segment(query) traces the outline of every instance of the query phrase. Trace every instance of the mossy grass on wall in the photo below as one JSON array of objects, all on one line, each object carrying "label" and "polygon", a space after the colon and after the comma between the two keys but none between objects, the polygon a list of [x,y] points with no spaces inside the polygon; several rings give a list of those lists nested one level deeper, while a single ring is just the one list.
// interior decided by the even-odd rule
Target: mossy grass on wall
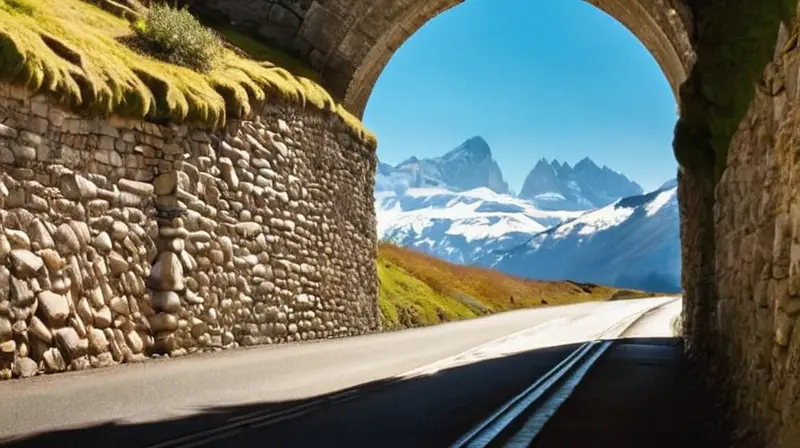
[{"label": "mossy grass on wall", "polygon": [[691,2],[699,37],[695,43],[697,61],[687,81],[681,88],[681,115],[676,131],[674,146],[677,159],[684,166],[708,174],[714,184],[720,179],[726,165],[728,147],[754,96],[754,86],[762,78],[765,67],[773,57],[780,23],[791,24],[797,9],[797,0],[778,0],[762,1],[740,0],[706,0]]},{"label": "mossy grass on wall", "polygon": [[143,49],[148,53],[158,58],[174,64],[185,66],[204,73],[213,69],[224,48],[215,33],[205,27],[184,8],[180,9],[174,8],[155,2],[143,18],[135,21],[133,28],[137,35]]},{"label": "mossy grass on wall", "polygon": [[28,90],[49,94],[69,108],[86,113],[104,116],[112,115],[187,123],[219,129],[228,118],[247,116],[255,103],[277,99],[338,114],[357,136],[374,147],[377,143],[374,135],[364,129],[360,121],[335,102],[322,87],[310,80],[296,76],[272,63],[245,58],[223,47],[205,73],[161,60],[134,49],[127,44],[135,34],[130,22],[83,0],[0,0],[0,80],[25,86]]},{"label": "mossy grass on wall", "polygon": [[260,41],[239,31],[228,25],[211,26],[231,47],[234,51],[239,53],[248,58],[258,61],[269,61],[285,69],[295,75],[306,78],[315,82],[319,82],[319,75],[306,65],[298,60],[281,51],[266,45]]}]

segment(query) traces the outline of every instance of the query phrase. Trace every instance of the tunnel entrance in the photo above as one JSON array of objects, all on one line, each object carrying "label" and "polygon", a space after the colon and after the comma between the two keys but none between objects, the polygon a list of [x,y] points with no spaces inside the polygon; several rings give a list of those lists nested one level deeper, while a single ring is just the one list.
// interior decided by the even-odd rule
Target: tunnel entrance
[{"label": "tunnel entrance", "polygon": [[490,267],[505,274],[538,281],[578,281],[595,290],[599,285],[673,294],[680,292],[680,242],[677,197],[675,190],[676,163],[669,149],[677,116],[674,91],[648,49],[631,32],[596,7],[577,1],[549,5],[523,1],[491,2],[477,0],[438,16],[398,50],[376,85],[363,121],[379,138],[375,196],[379,240],[418,250],[452,263]]},{"label": "tunnel entrance", "polygon": [[[685,295],[684,326],[689,354],[712,383],[721,384],[748,420],[753,436],[790,447],[797,438],[793,390],[797,374],[790,367],[796,356],[791,343],[795,318],[786,312],[795,292],[788,284],[798,270],[790,269],[792,242],[795,237],[792,192],[797,181],[789,174],[794,166],[792,129],[797,90],[797,2],[793,0],[758,3],[742,0],[681,1],[677,0],[615,1],[592,0],[594,4],[628,27],[653,54],[672,86],[681,109],[672,146],[680,165],[678,193],[681,220],[682,284]],[[265,1],[261,12],[229,2],[198,0],[194,3],[222,12],[277,46],[286,49],[309,63],[334,95],[356,114],[361,115],[378,76],[399,46],[430,19],[460,3],[454,0],[420,1],[297,1],[281,6]],[[764,405],[766,395],[773,397],[770,406]],[[755,446],[771,446],[757,441]]]}]

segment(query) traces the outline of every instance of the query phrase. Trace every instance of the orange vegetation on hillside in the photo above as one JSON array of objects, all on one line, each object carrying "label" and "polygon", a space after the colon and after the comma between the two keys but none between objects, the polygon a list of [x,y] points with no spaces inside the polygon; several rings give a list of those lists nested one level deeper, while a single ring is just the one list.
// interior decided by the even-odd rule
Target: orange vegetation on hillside
[{"label": "orange vegetation on hillside", "polygon": [[[386,243],[379,243],[379,262],[388,262],[402,269],[412,276],[422,281],[439,294],[460,299],[464,296],[474,299],[497,311],[541,305],[563,304],[594,300],[608,300],[620,293],[620,289],[591,284],[562,281],[548,281],[528,280],[504,274],[495,270],[477,267],[457,265],[429,256],[418,251],[399,247]],[[626,296],[643,296],[647,294],[631,291]]]}]

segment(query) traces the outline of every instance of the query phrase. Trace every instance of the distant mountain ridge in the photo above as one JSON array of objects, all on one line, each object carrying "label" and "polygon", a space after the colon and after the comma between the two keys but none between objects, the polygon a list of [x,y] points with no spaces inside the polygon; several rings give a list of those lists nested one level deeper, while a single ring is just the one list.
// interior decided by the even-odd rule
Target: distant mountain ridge
[{"label": "distant mountain ridge", "polygon": [[605,166],[599,167],[587,156],[572,167],[568,163],[555,160],[549,163],[544,158],[540,159],[525,179],[518,197],[532,201],[538,208],[546,210],[588,210],[605,206],[622,197],[638,195],[643,193],[642,187],[629,179],[624,175]]},{"label": "distant mountain ridge", "polygon": [[414,247],[453,263],[472,264],[479,257],[489,252],[516,247],[534,235],[562,222],[579,216],[582,212],[540,211],[527,201],[494,192],[484,187],[464,192],[457,192],[443,188],[412,188],[399,192],[390,191],[376,192],[375,196],[379,238],[406,247]]},{"label": "distant mountain ridge", "polygon": [[[476,135],[440,157],[424,158],[411,157],[395,166],[379,162],[376,181],[376,191],[400,191],[410,188],[444,188],[458,192],[468,191],[478,188],[487,188],[496,193],[513,195],[499,165],[493,158],[491,149],[485,139]],[[642,187],[622,174],[605,166],[600,167],[587,156],[573,166],[557,160],[549,162],[543,158],[539,160],[527,176],[518,197],[532,202],[538,209],[558,211],[586,211],[605,206],[622,197],[638,195],[643,193]]]},{"label": "distant mountain ridge", "polygon": [[622,198],[609,205],[583,214],[537,234],[523,245],[505,253],[476,260],[478,264],[490,266],[508,274],[545,280],[567,279],[662,292],[679,292],[681,267],[677,188],[673,182],[667,182],[662,188],[647,194]]},{"label": "distant mountain ridge", "polygon": [[540,160],[529,173],[518,197],[512,196],[486,140],[474,137],[440,157],[421,159],[413,157],[395,166],[379,163],[376,179],[375,200],[379,238],[406,247],[415,248],[450,262],[493,267],[503,272],[533,279],[578,281],[663,292],[680,291],[680,249],[676,179],[670,180],[652,193],[642,195],[642,187],[621,174],[586,157],[573,166],[565,162]]},{"label": "distant mountain ridge", "polygon": [[378,179],[376,183],[376,190],[381,191],[400,188],[443,187],[458,191],[465,191],[483,187],[487,188],[497,193],[505,194],[509,192],[508,185],[497,162],[493,159],[490,147],[482,137],[476,136],[467,140],[454,149],[439,157],[420,159],[416,157],[412,157],[393,167],[387,164],[381,163],[378,169]]},{"label": "distant mountain ridge", "polygon": [[491,267],[505,273],[538,280],[570,280],[662,292],[680,291],[680,249],[677,188],[672,186],[646,194],[622,198],[609,205],[590,211],[544,211],[521,199],[494,193],[484,187],[462,193],[440,188],[411,188],[400,194],[393,192],[376,192],[376,207],[379,238],[399,245],[417,249],[450,262]]}]

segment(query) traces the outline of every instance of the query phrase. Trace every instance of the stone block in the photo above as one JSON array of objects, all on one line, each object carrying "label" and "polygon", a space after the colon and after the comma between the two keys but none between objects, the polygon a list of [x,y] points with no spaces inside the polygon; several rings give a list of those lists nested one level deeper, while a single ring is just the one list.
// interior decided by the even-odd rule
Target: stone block
[{"label": "stone block", "polygon": [[155,190],[154,185],[148,183],[127,179],[121,179],[118,183],[120,190],[134,194],[138,196],[144,197],[148,197],[152,196]]},{"label": "stone block", "polygon": [[178,185],[178,172],[170,172],[168,173],[162,174],[157,177],[154,183],[154,189],[156,194],[160,196],[174,195],[176,193]]},{"label": "stone block", "polygon": [[148,286],[152,289],[158,291],[181,291],[184,289],[183,268],[180,259],[176,253],[165,251],[160,254],[156,263],[152,268]]},{"label": "stone block", "polygon": [[36,275],[38,271],[44,267],[44,262],[42,258],[25,249],[15,249],[11,251],[9,259],[12,271],[15,275],[21,278],[27,278]]},{"label": "stone block", "polygon": [[25,357],[20,357],[14,362],[14,366],[13,371],[15,376],[21,378],[26,378],[34,376],[38,373],[39,370],[38,365],[35,361],[29,358]]},{"label": "stone block", "polygon": [[1,123],[0,124],[0,137],[4,137],[10,139],[16,139],[18,136],[18,131],[12,128]]},{"label": "stone block", "polygon": [[172,314],[162,312],[150,317],[149,320],[150,325],[153,331],[158,333],[167,332],[171,332],[177,330],[179,325],[178,320],[176,316]]},{"label": "stone block", "polygon": [[48,344],[52,343],[52,334],[50,330],[36,315],[31,318],[31,322],[29,326],[29,333],[44,342]]},{"label": "stone block", "polygon": [[12,142],[11,147],[14,157],[15,161],[32,161],[36,160],[36,149],[33,147],[20,144]]},{"label": "stone block", "polygon": [[54,339],[57,346],[66,360],[73,360],[84,356],[88,351],[88,339],[81,339],[76,331],[71,327],[65,327],[54,331],[55,337]]},{"label": "stone block", "polygon": [[66,296],[53,293],[49,291],[42,291],[38,296],[38,302],[43,316],[50,327],[57,328],[64,325],[70,313],[70,309],[68,300]]}]

